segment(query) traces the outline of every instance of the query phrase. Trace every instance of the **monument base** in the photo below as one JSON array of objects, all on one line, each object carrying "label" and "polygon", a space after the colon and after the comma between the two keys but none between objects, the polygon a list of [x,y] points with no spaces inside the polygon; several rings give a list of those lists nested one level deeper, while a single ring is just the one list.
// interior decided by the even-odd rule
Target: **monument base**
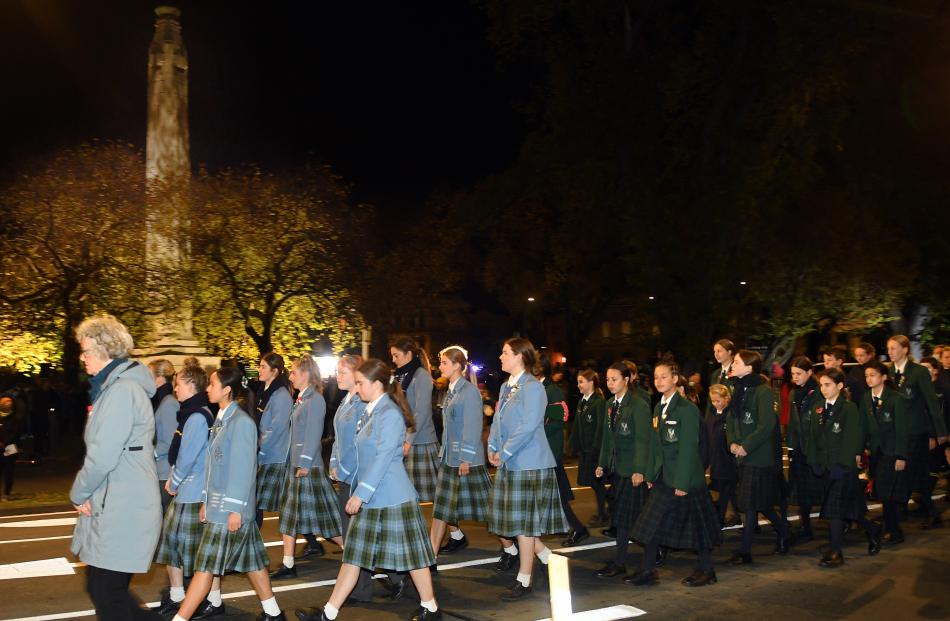
[{"label": "monument base", "polygon": [[178,370],[183,364],[185,359],[191,357],[197,358],[201,366],[205,368],[209,367],[218,368],[221,362],[221,357],[212,356],[207,353],[197,340],[184,338],[178,339],[165,338],[160,340],[149,346],[133,350],[133,357],[144,364],[147,364],[153,360],[162,359],[169,360]]}]

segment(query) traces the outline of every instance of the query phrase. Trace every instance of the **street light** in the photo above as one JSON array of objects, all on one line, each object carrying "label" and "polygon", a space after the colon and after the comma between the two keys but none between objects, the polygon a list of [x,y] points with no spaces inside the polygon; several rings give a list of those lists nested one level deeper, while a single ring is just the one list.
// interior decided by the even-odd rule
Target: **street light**
[{"label": "street light", "polygon": [[527,300],[529,302],[534,302],[535,300],[535,298],[533,297],[528,297]]},{"label": "street light", "polygon": [[742,286],[744,286],[748,283],[745,281],[740,281],[739,284]]}]

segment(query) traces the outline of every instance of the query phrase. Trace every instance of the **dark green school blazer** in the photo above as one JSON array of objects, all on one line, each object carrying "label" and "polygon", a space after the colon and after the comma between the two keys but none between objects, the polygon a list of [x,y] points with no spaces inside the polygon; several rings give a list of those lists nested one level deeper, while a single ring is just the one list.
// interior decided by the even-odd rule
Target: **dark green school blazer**
[{"label": "dark green school blazer", "polygon": [[687,492],[706,491],[705,472],[700,453],[699,440],[701,417],[699,410],[693,403],[676,393],[672,398],[665,416],[662,415],[662,403],[657,403],[654,410],[654,416],[657,422],[657,434],[662,460],[662,469],[663,481],[667,486]]},{"label": "dark green school blazer", "polygon": [[812,428],[815,424],[815,420],[811,417],[809,406],[813,403],[824,398],[821,394],[817,384],[807,386],[808,393],[804,399],[802,411],[796,406],[798,396],[806,387],[798,387],[791,391],[789,398],[790,409],[787,442],[788,448],[799,451],[804,451],[807,444],[811,438]]},{"label": "dark green school blazer", "polygon": [[929,371],[921,365],[908,361],[905,366],[903,375],[898,383],[897,391],[902,394],[907,401],[907,413],[909,417],[909,431],[912,435],[916,435],[933,432],[939,437],[947,435],[947,430],[943,415]]},{"label": "dark green school blazer", "polygon": [[628,477],[635,473],[643,474],[647,482],[656,479],[657,469],[653,438],[652,420],[649,407],[641,398],[626,392],[620,402],[620,410],[614,421],[610,421],[610,413],[615,397],[606,404],[606,411],[604,429],[602,436],[598,465],[606,471],[615,473],[624,477]]},{"label": "dark green school blazer", "polygon": [[863,396],[859,408],[860,415],[868,420],[870,432],[870,447],[873,452],[904,459],[908,456],[909,426],[910,421],[906,409],[906,399],[886,385],[881,394],[881,401],[879,407],[874,407],[873,398],[870,390],[866,391]]},{"label": "dark green school blazer", "polygon": [[825,412],[826,400],[818,399],[811,407],[811,415],[818,422],[813,431],[813,441],[806,448],[807,462],[814,465],[820,465],[829,470],[836,464],[851,471],[857,471],[855,456],[863,452],[865,447],[864,435],[865,425],[856,405],[841,394],[830,411]]},{"label": "dark green school blazer", "polygon": [[570,442],[572,449],[578,452],[591,452],[595,453],[600,450],[605,422],[606,415],[605,398],[595,391],[585,402],[582,398],[578,403],[570,438]]},{"label": "dark green school blazer", "polygon": [[544,413],[544,429],[553,457],[559,462],[563,459],[564,439],[564,420],[565,412],[564,408],[566,404],[561,389],[548,378],[544,379],[544,385],[548,404]]},{"label": "dark green school blazer", "polygon": [[739,459],[741,465],[749,465],[759,467],[773,467],[774,461],[773,431],[777,423],[776,410],[776,401],[774,395],[768,386],[760,384],[744,400],[741,413],[732,408],[727,419],[727,440],[729,444],[737,443],[746,450],[747,456]]}]

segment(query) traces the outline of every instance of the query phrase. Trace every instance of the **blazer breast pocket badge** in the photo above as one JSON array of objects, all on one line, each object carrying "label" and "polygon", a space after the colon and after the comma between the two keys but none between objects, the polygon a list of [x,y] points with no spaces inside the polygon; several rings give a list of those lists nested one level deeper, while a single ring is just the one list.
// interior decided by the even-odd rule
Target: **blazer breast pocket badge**
[{"label": "blazer breast pocket badge", "polygon": [[841,427],[840,423],[836,421],[836,422],[833,423],[832,429],[832,433],[833,433],[837,434],[841,432]]},{"label": "blazer breast pocket badge", "polygon": [[629,436],[631,434],[632,430],[628,422],[624,421],[621,421],[618,427],[618,431],[619,435],[625,436]]},{"label": "blazer breast pocket badge", "polygon": [[742,421],[743,424],[754,424],[754,421],[752,417],[752,413],[751,411],[747,411],[744,413],[744,417]]},{"label": "blazer breast pocket badge", "polygon": [[675,427],[667,426],[665,433],[666,440],[671,443],[674,443],[678,441],[678,436]]}]

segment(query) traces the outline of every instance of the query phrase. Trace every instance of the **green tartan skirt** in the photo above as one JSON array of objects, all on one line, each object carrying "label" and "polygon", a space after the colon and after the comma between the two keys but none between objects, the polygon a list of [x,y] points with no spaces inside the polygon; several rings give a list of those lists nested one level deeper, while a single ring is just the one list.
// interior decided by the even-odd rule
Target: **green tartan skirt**
[{"label": "green tartan skirt", "polygon": [[194,572],[208,572],[219,576],[231,572],[245,573],[267,568],[269,564],[267,553],[259,530],[255,521],[251,520],[242,525],[236,532],[230,532],[225,524],[206,523],[195,557]]},{"label": "green tartan skirt", "polygon": [[164,516],[161,539],[155,562],[172,567],[180,568],[186,577],[193,575],[196,554],[205,526],[198,518],[202,502],[188,503],[178,503],[174,497]]},{"label": "green tartan skirt", "polygon": [[438,457],[439,445],[435,443],[411,445],[409,451],[404,460],[405,466],[410,479],[417,492],[419,502],[433,502],[435,495],[440,463]]},{"label": "green tartan skirt", "polygon": [[310,468],[307,476],[295,477],[296,468],[287,468],[282,504],[279,516],[279,533],[292,536],[310,533],[329,539],[343,534],[334,490],[321,468]]},{"label": "green tartan skirt", "polygon": [[570,528],[561,505],[555,468],[531,470],[512,471],[502,466],[497,471],[491,495],[491,507],[488,526],[490,532],[503,537],[512,538],[518,535],[534,537],[550,534],[567,532]]},{"label": "green tartan skirt", "polygon": [[425,523],[417,502],[410,501],[397,505],[380,508],[362,508],[351,520],[345,539],[342,562],[371,570],[378,568],[393,571],[407,571],[428,567],[436,562]]},{"label": "green tartan skirt", "polygon": [[463,477],[459,475],[459,468],[442,463],[440,467],[433,510],[433,517],[457,526],[460,520],[469,520],[487,523],[489,511],[489,501],[491,484],[486,467],[482,465],[470,467],[469,474]]}]

